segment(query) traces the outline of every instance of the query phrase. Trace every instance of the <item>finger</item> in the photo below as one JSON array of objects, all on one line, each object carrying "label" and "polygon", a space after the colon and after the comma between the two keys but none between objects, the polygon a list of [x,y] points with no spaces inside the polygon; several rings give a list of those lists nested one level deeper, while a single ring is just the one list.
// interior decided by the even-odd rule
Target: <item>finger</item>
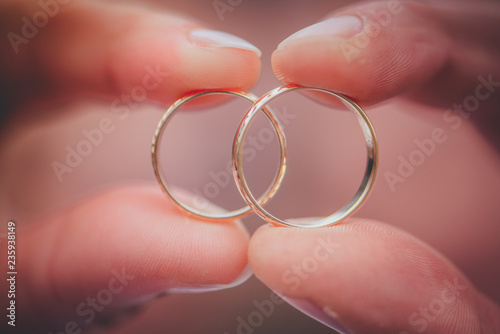
[{"label": "finger", "polygon": [[248,233],[238,225],[230,223],[209,223],[192,220],[181,216],[156,187],[134,186],[106,192],[24,230],[18,232],[18,271],[20,279],[16,303],[31,309],[24,311],[22,318],[32,320],[32,325],[41,326],[33,320],[38,315],[44,321],[50,320],[63,325],[69,321],[75,321],[82,329],[93,324],[97,318],[115,308],[139,304],[165,292],[214,290],[232,286],[245,267],[247,262]]},{"label": "finger", "polygon": [[477,291],[458,269],[430,247],[397,229],[377,222],[354,220],[329,228],[315,229],[261,228],[252,237],[249,247],[249,262],[256,276],[272,289],[281,292],[287,300],[303,311],[328,325],[345,333],[433,333],[492,333],[500,329],[500,310]]},{"label": "finger", "polygon": [[2,53],[0,67],[2,89],[9,99],[25,100],[27,94],[36,95],[82,93],[90,93],[107,96],[117,96],[128,95],[128,101],[121,102],[134,103],[146,100],[168,103],[186,92],[199,89],[248,87],[254,84],[260,74],[260,51],[248,42],[233,35],[206,29],[201,24],[160,11],[139,6],[110,4],[85,1],[75,1],[63,5],[56,1],[45,1],[52,4],[47,9],[36,2],[28,4],[9,2],[4,5],[0,28],[4,36],[10,36],[1,40]]},{"label": "finger", "polygon": [[282,81],[322,87],[346,94],[366,104],[375,103],[402,94],[410,94],[421,101],[449,107],[451,102],[457,102],[473,92],[477,85],[486,82],[481,89],[482,96],[491,95],[491,89],[496,90],[500,87],[500,67],[497,60],[500,54],[500,48],[497,42],[500,34],[500,5],[496,2],[429,2],[421,3],[398,1],[382,1],[358,4],[335,12],[326,20],[302,30],[283,41],[273,54],[272,61],[275,74]]}]

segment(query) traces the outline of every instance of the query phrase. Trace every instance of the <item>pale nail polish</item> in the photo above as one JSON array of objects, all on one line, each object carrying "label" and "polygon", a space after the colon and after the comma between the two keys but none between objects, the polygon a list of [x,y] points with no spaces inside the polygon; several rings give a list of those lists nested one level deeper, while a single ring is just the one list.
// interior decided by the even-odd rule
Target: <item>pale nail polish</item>
[{"label": "pale nail polish", "polygon": [[363,27],[363,23],[357,16],[342,16],[333,18],[314,24],[295,33],[287,38],[279,44],[278,48],[282,48],[288,44],[304,39],[327,36],[335,36],[349,38],[362,31]]},{"label": "pale nail polish", "polygon": [[326,307],[322,308],[310,301],[305,299],[299,299],[293,298],[286,296],[281,296],[285,301],[295,308],[316,320],[333,329],[343,334],[350,334],[350,332],[339,322],[337,313]]},{"label": "pale nail polish", "polygon": [[197,45],[204,47],[221,47],[234,48],[248,50],[252,51],[256,53],[261,57],[261,51],[256,47],[247,41],[234,35],[220,31],[201,29],[191,31],[189,37],[192,42]]},{"label": "pale nail polish", "polygon": [[240,285],[247,281],[253,274],[253,273],[249,266],[247,265],[237,278],[230,283],[226,284],[204,284],[184,286],[177,286],[169,289],[168,292],[171,293],[201,293],[229,289]]}]

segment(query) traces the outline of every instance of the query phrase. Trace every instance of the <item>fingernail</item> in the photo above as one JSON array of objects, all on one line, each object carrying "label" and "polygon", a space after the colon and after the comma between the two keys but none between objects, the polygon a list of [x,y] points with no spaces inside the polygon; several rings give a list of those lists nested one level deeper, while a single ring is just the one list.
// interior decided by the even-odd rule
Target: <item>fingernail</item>
[{"label": "fingernail", "polygon": [[204,284],[184,286],[176,286],[168,289],[168,293],[198,293],[223,290],[235,287],[240,285],[247,281],[253,274],[253,273],[248,265],[240,274],[235,280],[228,284]]},{"label": "fingernail", "polygon": [[333,18],[314,24],[295,33],[286,39],[278,45],[278,49],[297,41],[304,39],[309,39],[317,37],[334,36],[349,38],[362,31],[363,27],[363,23],[357,16],[342,16]]},{"label": "fingernail", "polygon": [[338,319],[338,315],[332,310],[327,307],[320,307],[313,302],[305,299],[292,298],[287,296],[281,296],[285,301],[295,308],[318,321],[331,328],[343,334],[350,334],[350,332],[340,323]]},{"label": "fingernail", "polygon": [[262,52],[256,47],[247,41],[236,36],[231,34],[220,31],[201,29],[191,31],[189,36],[191,41],[195,44],[204,47],[224,47],[241,49],[253,51],[257,53],[260,58]]}]

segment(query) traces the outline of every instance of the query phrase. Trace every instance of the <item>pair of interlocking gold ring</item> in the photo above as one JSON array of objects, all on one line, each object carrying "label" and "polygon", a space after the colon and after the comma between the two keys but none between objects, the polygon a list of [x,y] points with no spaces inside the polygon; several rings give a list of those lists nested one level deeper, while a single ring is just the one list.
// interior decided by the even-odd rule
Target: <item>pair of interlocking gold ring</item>
[{"label": "pair of interlocking gold ring", "polygon": [[[184,214],[206,221],[218,221],[239,219],[253,212],[268,222],[276,226],[311,227],[322,227],[337,224],[355,212],[366,199],[373,186],[376,175],[378,163],[378,150],[377,141],[373,125],[363,110],[353,101],[344,95],[320,88],[300,86],[293,84],[287,84],[273,90],[259,98],[252,94],[239,90],[210,90],[192,93],[178,100],[170,106],[161,119],[154,134],[152,145],[152,163],[156,178],[163,190],[173,201]],[[325,218],[306,224],[300,224],[280,219],[274,216],[264,209],[263,205],[269,201],[277,192],[284,178],[287,165],[287,148],[286,139],[279,121],[267,105],[270,101],[285,93],[300,90],[311,90],[331,94],[339,99],[352,109],[363,131],[367,149],[367,163],[364,176],[360,185],[353,198],[338,211]],[[158,153],[162,135],[169,121],[174,114],[184,103],[208,94],[226,94],[241,97],[253,103],[252,107],[247,111],[239,125],[233,141],[232,160],[233,175],[240,193],[248,205],[240,209],[220,214],[211,214],[202,212],[183,203],[174,194],[162,173],[158,157]],[[271,185],[260,198],[256,199],[249,188],[244,175],[242,161],[242,151],[244,142],[248,129],[260,110],[262,110],[271,123],[276,132],[280,147],[280,166]]]}]

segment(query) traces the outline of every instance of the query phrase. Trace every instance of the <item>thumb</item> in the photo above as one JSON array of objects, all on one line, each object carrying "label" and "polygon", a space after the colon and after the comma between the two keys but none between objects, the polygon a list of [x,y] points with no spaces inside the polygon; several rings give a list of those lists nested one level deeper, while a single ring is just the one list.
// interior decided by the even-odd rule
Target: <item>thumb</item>
[{"label": "thumb", "polygon": [[285,300],[312,317],[343,333],[385,333],[406,334],[421,333],[450,334],[497,333],[500,329],[500,309],[480,293],[456,267],[428,246],[401,231],[389,226],[373,221],[353,220],[333,227],[313,229],[263,227],[252,236],[249,248],[249,262],[256,276],[272,289],[282,294]]},{"label": "thumb", "polygon": [[[196,292],[229,288],[248,278],[241,275],[247,263],[248,233],[235,223],[206,223],[181,217],[157,187],[141,186],[128,186],[98,194],[45,220],[18,230],[16,243],[17,265],[16,302],[18,318],[16,329],[27,327],[40,332],[43,326],[64,326],[69,323],[83,330],[125,309],[139,305],[161,294],[189,291]],[[9,291],[3,287],[2,291]]]},{"label": "thumb", "polygon": [[[488,87],[499,90],[500,69],[497,62],[500,52],[497,41],[500,33],[500,4],[493,2],[448,1],[414,2],[396,0],[357,4],[337,11],[328,19],[299,31],[282,42],[274,53],[272,60],[275,74],[281,81],[321,87],[340,92],[366,104],[375,103],[402,94],[407,94],[427,103],[447,107],[469,95],[479,83],[478,76],[494,82]],[[483,86],[481,93],[491,95]]]}]

